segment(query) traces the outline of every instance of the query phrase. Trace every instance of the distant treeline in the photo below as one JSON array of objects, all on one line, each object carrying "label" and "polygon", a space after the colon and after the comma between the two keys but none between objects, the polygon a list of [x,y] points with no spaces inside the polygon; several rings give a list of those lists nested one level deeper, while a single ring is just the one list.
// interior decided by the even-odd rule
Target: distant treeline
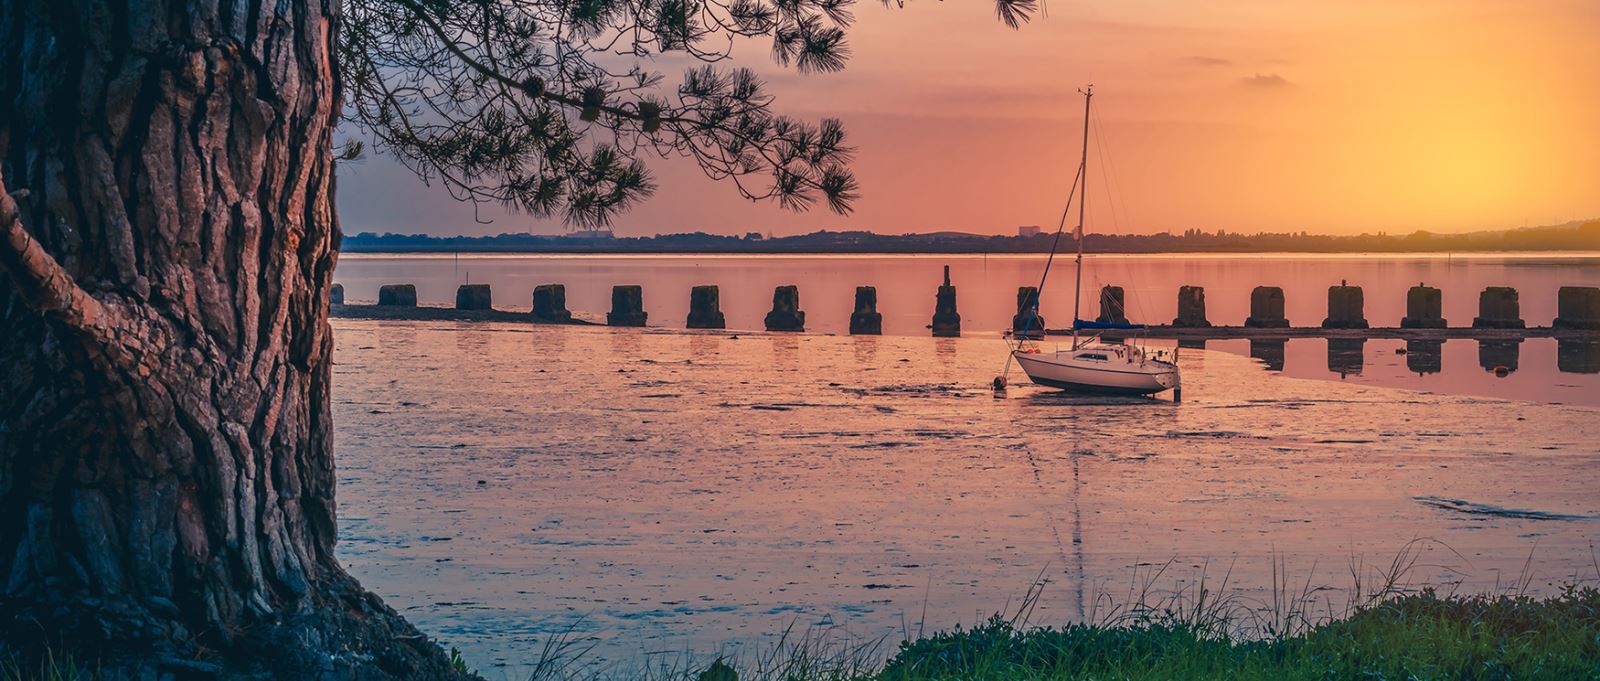
[{"label": "distant treeline", "polygon": [[[647,237],[589,238],[577,235],[554,236],[512,233],[480,237],[442,237],[365,232],[344,237],[342,250],[346,252],[432,252],[623,253],[1048,253],[1055,237],[1050,233],[1031,236],[990,236],[956,233],[888,235],[862,231],[820,231],[797,236],[766,238],[754,233],[739,237],[694,232]],[[1259,233],[1250,235],[1221,231],[1210,233],[1192,229],[1181,234],[1122,235],[1088,234],[1084,243],[1085,251],[1103,253],[1225,252],[1427,252],[1600,250],[1600,220],[1565,225],[1460,234],[1441,234],[1419,231],[1407,235],[1367,234],[1351,236],[1314,235],[1307,233]],[[1061,251],[1076,250],[1073,238],[1069,233],[1061,238]]]}]

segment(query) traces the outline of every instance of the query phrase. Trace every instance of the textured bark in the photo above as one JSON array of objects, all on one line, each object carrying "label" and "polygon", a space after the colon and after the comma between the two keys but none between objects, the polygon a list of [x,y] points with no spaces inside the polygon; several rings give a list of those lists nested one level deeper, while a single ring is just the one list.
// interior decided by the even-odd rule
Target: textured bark
[{"label": "textured bark", "polygon": [[149,0],[0,0],[0,180],[19,200],[0,202],[0,458],[0,649],[27,656],[50,646],[99,663],[111,678],[262,671],[284,678],[422,678],[449,675],[447,661],[433,645],[344,573],[335,560],[334,478],[329,400],[331,336],[325,317],[339,237],[333,206],[332,130],[337,120],[336,0]]}]

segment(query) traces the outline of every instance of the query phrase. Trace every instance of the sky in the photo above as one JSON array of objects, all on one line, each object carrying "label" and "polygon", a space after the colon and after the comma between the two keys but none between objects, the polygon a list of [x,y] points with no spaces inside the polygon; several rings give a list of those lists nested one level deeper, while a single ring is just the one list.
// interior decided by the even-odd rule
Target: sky
[{"label": "sky", "polygon": [[[619,237],[681,232],[798,234],[823,229],[892,233],[950,231],[1013,235],[1022,224],[1055,228],[1077,164],[1082,135],[1082,86],[1095,85],[1087,230],[1143,234],[1190,229],[1348,234],[1424,230],[1453,232],[1559,223],[1600,216],[1600,4],[1595,0],[1048,0],[1045,13],[1015,32],[996,20],[990,0],[911,1],[899,8],[858,0],[848,67],[839,73],[800,76],[771,63],[766,42],[739,44],[734,57],[766,76],[781,112],[808,118],[839,117],[858,151],[853,167],[863,188],[854,213],[789,212],[770,202],[750,203],[684,161],[651,159],[659,191],[613,225]],[[507,232],[561,233],[562,223],[498,210],[480,214],[378,154],[339,167],[338,206],[344,231],[480,235]],[[657,65],[674,82],[682,63],[666,59]]]}]

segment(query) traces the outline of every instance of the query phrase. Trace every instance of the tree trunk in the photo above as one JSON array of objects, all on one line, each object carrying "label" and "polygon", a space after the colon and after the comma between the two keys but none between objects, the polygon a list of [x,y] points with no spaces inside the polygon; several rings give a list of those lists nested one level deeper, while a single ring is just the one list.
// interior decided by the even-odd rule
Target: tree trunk
[{"label": "tree trunk", "polygon": [[338,115],[337,0],[0,0],[0,337],[0,654],[65,653],[115,679],[267,672],[279,678],[433,678],[453,675],[441,651],[342,571],[334,558],[335,508],[329,393],[331,340],[327,299],[340,236],[333,208],[332,131]]}]

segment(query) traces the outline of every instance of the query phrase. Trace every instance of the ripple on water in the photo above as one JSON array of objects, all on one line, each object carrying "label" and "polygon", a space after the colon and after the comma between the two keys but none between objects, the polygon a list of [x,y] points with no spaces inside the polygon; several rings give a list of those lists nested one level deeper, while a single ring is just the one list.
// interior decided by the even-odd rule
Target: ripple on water
[{"label": "ripple on water", "polygon": [[635,659],[648,651],[767,644],[796,622],[844,622],[864,638],[898,634],[905,621],[925,621],[928,632],[971,623],[1016,601],[1041,574],[1051,583],[1035,609],[1035,622],[1059,624],[1087,617],[1097,597],[1127,583],[1137,563],[1176,560],[1168,578],[1193,584],[1178,566],[1231,565],[1230,584],[1263,594],[1282,565],[1295,577],[1339,585],[1352,555],[1384,566],[1414,536],[1434,537],[1451,548],[1429,557],[1489,586],[1499,573],[1518,574],[1537,541],[1531,566],[1552,580],[1592,572],[1593,471],[1600,467],[1600,409],[1498,402],[1292,378],[1267,371],[1244,356],[1184,351],[1185,400],[1072,396],[1017,383],[997,400],[987,388],[1006,355],[998,339],[965,338],[940,346],[927,337],[810,337],[781,348],[757,342],[697,342],[692,334],[620,331],[599,327],[522,327],[461,345],[456,328],[420,324],[409,334],[386,334],[372,322],[334,319],[337,367],[333,403],[340,509],[339,557],[362,582],[475,665],[532,663],[540,642],[575,631],[601,660]]},{"label": "ripple on water", "polygon": [[1436,496],[1426,495],[1414,497],[1416,501],[1425,505],[1471,515],[1536,520],[1575,521],[1587,521],[1600,520],[1600,514],[1592,515],[1567,514],[1525,509],[1510,508],[1491,504],[1471,502],[1463,500]]}]

